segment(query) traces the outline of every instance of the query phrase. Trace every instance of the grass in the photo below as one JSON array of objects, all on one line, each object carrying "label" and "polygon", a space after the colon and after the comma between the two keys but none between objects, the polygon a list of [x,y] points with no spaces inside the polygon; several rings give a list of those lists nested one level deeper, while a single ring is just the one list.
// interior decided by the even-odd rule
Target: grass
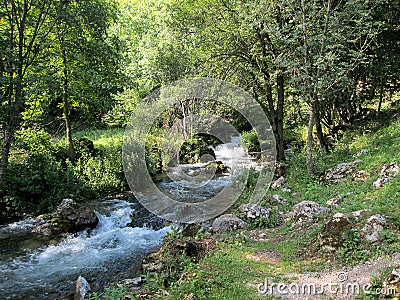
[{"label": "grass", "polygon": [[[285,177],[287,181],[286,185],[292,192],[269,191],[268,194],[279,194],[288,199],[288,204],[278,205],[280,210],[289,210],[293,204],[306,200],[310,200],[326,206],[326,201],[339,195],[349,194],[338,207],[332,207],[327,217],[331,216],[337,212],[349,213],[361,209],[369,209],[373,212],[387,215],[390,224],[383,233],[384,241],[381,246],[371,247],[371,253],[365,257],[363,244],[355,245],[341,251],[341,256],[321,252],[316,238],[325,220],[321,220],[318,224],[301,229],[294,229],[287,223],[275,228],[262,228],[226,236],[224,242],[217,242],[217,250],[210,252],[197,263],[187,265],[178,281],[169,283],[167,295],[157,295],[163,299],[183,299],[193,293],[197,299],[261,299],[257,292],[257,286],[267,278],[274,282],[289,282],[295,280],[294,274],[323,271],[358,262],[364,259],[372,259],[400,252],[399,234],[400,222],[400,176],[395,178],[381,188],[374,188],[373,183],[378,177],[383,165],[396,161],[400,164],[400,121],[397,114],[397,119],[386,122],[374,122],[344,134],[343,138],[337,143],[333,152],[326,154],[316,151],[314,156],[316,176],[310,178],[307,174],[304,153],[293,153],[288,162],[290,166]],[[362,160],[355,169],[367,171],[371,177],[364,181],[355,181],[350,178],[336,184],[322,183],[320,177],[330,168],[340,163],[358,159]],[[85,136],[92,138],[97,146],[106,145],[116,137],[122,136],[123,132],[106,133],[102,132]],[[155,288],[165,289],[164,282],[156,282]],[[264,296],[263,299],[276,299],[269,296]],[[284,276],[292,273],[292,278]],[[365,153],[360,155],[362,149]],[[262,239],[258,238],[262,233]]]}]

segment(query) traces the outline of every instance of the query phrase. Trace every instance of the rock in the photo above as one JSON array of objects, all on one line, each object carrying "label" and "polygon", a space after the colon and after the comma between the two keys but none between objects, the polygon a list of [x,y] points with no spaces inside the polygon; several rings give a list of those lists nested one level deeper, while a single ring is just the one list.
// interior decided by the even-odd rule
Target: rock
[{"label": "rock", "polygon": [[274,175],[277,177],[283,177],[288,166],[288,164],[282,162],[277,161],[274,165],[275,165]]},{"label": "rock", "polygon": [[354,194],[354,192],[350,192],[348,193],[339,195],[336,197],[332,198],[328,200],[327,200],[326,204],[330,206],[337,206],[341,204],[343,200],[344,199],[348,196]]},{"label": "rock", "polygon": [[381,187],[387,183],[392,179],[396,177],[400,173],[400,169],[397,163],[398,162],[394,162],[388,165],[385,164],[382,169],[380,173],[380,177],[372,184],[377,188],[379,188]]},{"label": "rock", "polygon": [[359,157],[363,155],[364,155],[370,151],[367,149],[362,149],[353,156],[358,157]]},{"label": "rock", "polygon": [[117,285],[119,288],[127,288],[131,290],[139,289],[139,286],[143,284],[144,282],[145,281],[141,278],[143,277],[135,277],[137,278],[129,279],[125,279],[119,282]]},{"label": "rock", "polygon": [[325,223],[321,231],[318,236],[318,239],[321,247],[326,250],[332,250],[336,249],[343,244],[344,240],[343,234],[351,228],[351,223],[348,217],[342,213],[337,213],[326,223]]},{"label": "rock", "polygon": [[281,188],[285,182],[285,178],[282,176],[280,177],[279,177],[276,181],[271,184],[271,189],[274,189]]},{"label": "rock", "polygon": [[352,162],[342,163],[341,163],[330,169],[326,171],[325,175],[322,177],[323,181],[328,182],[337,183],[343,180],[349,175],[353,174],[355,171],[355,167],[357,163],[361,162],[361,160],[356,160]]},{"label": "rock", "polygon": [[380,234],[384,229],[384,225],[386,224],[386,220],[384,216],[377,214],[371,216],[371,210],[359,210],[346,215],[342,213],[336,213],[327,223],[326,222],[318,235],[319,244],[324,250],[335,250],[342,246],[345,239],[345,233],[351,230],[362,233],[360,235],[369,242],[374,243],[380,241]]},{"label": "rock", "polygon": [[273,194],[275,195],[272,195],[272,199],[276,202],[280,204],[282,204],[287,203],[287,199],[284,198],[277,194]]},{"label": "rock", "polygon": [[380,233],[384,230],[384,226],[386,223],[386,218],[383,216],[379,214],[375,214],[369,218],[368,219],[365,225],[362,230],[362,231],[365,235],[365,237],[369,242],[374,243],[379,241],[380,239]]},{"label": "rock", "polygon": [[194,294],[192,293],[191,293],[185,297],[184,300],[195,300],[196,298]]},{"label": "rock", "polygon": [[257,204],[242,204],[239,208],[239,210],[245,213],[247,218],[254,219],[261,217],[269,218],[271,211],[270,209],[266,209],[263,207]]},{"label": "rock", "polygon": [[400,268],[394,268],[390,275],[389,276],[388,280],[390,284],[400,284]]},{"label": "rock", "polygon": [[315,223],[320,215],[321,215],[325,213],[330,210],[329,209],[322,206],[315,202],[311,201],[302,201],[294,206],[292,212],[289,214],[291,214],[294,221],[292,225],[293,227],[297,226],[301,226],[306,222]]},{"label": "rock", "polygon": [[282,188],[281,190],[283,191],[281,192],[290,193],[293,191],[289,188]]},{"label": "rock", "polygon": [[66,221],[68,223],[63,225],[67,231],[76,232],[82,230],[86,228],[95,228],[99,221],[94,211],[89,209],[90,208],[83,207],[77,204],[74,200],[70,199],[63,199],[61,203],[57,208],[57,213],[59,217],[61,222]]},{"label": "rock", "polygon": [[359,222],[364,219],[371,215],[371,210],[367,209],[363,209],[361,210],[355,211],[351,213],[351,215],[355,220],[355,221]]},{"label": "rock", "polygon": [[359,171],[354,174],[353,175],[353,180],[356,181],[365,181],[369,179],[370,177],[370,173],[364,170],[361,170]]},{"label": "rock", "polygon": [[75,292],[74,296],[74,300],[83,300],[88,291],[90,291],[90,286],[89,284],[84,277],[80,276],[79,276],[76,282]]},{"label": "rock", "polygon": [[31,233],[40,234],[40,235],[49,236],[53,236],[54,232],[53,234],[52,228],[52,224],[48,223],[44,223],[44,224],[39,225],[32,229]]},{"label": "rock", "polygon": [[213,232],[220,233],[224,233],[231,232],[235,231],[239,229],[243,229],[247,227],[247,223],[239,218],[232,214],[226,214],[220,216],[214,220],[212,224],[212,228]]}]

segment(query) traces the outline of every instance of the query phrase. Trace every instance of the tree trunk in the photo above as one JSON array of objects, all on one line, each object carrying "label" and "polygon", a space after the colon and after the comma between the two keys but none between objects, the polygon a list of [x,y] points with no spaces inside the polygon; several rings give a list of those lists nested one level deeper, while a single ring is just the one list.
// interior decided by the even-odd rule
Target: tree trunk
[{"label": "tree trunk", "polygon": [[[63,63],[63,112],[66,128],[66,135],[68,146],[68,151],[67,153],[70,160],[73,160],[74,156],[74,148],[72,136],[72,127],[70,119],[69,98],[68,84],[68,80],[67,59],[65,50],[63,47],[62,51]],[[62,37],[62,41],[63,43],[63,39]]]},{"label": "tree trunk", "polygon": [[2,145],[1,159],[0,164],[0,188],[5,184],[5,180],[7,175],[8,164],[9,160],[9,153],[11,145],[11,143],[14,131],[11,127],[12,126],[7,126]]},{"label": "tree trunk", "polygon": [[328,145],[324,136],[323,133],[321,122],[320,113],[319,108],[317,104],[315,104],[314,109],[314,116],[316,128],[317,137],[321,148],[321,150],[325,150],[327,153],[329,150]]},{"label": "tree trunk", "polygon": [[278,74],[277,75],[277,98],[276,121],[276,136],[275,134],[277,149],[277,161],[281,161],[285,159],[284,154],[284,143],[283,130],[284,108],[284,81],[283,70],[279,70]]},{"label": "tree trunk", "polygon": [[314,175],[313,168],[312,148],[313,146],[313,137],[312,133],[313,131],[315,114],[313,106],[311,104],[310,109],[309,122],[308,126],[307,143],[307,167],[308,175],[312,176]]},{"label": "tree trunk", "polygon": [[377,113],[380,114],[381,110],[381,106],[383,101],[384,87],[384,82],[383,80],[380,87],[379,100],[377,111]]}]

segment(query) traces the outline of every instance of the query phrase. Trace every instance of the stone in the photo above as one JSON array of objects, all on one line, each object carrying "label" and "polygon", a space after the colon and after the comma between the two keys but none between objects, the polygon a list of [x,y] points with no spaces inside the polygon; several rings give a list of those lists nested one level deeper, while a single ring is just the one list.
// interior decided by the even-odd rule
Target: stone
[{"label": "stone", "polygon": [[323,177],[323,181],[328,182],[337,183],[344,180],[346,177],[350,175],[355,173],[355,168],[357,164],[358,163],[362,161],[360,160],[356,160],[352,162],[341,163],[330,169],[326,171],[324,176]]},{"label": "stone", "polygon": [[271,189],[274,189],[281,188],[285,182],[285,178],[282,176],[280,177],[279,177],[276,181],[271,184]]},{"label": "stone", "polygon": [[390,275],[389,276],[388,280],[390,284],[400,284],[400,268],[394,268]]},{"label": "stone", "polygon": [[371,215],[371,210],[367,209],[363,209],[361,210],[355,211],[351,213],[351,216],[358,222],[362,220],[367,218],[367,217]]},{"label": "stone", "polygon": [[214,220],[212,224],[212,228],[213,232],[218,233],[225,233],[232,232],[237,230],[246,228],[247,227],[247,223],[239,218],[232,214],[226,214],[220,216]]},{"label": "stone", "polygon": [[382,169],[380,173],[380,177],[372,184],[377,188],[379,188],[386,184],[391,180],[397,176],[400,172],[400,168],[397,163],[398,162],[394,162],[387,165],[385,164]]},{"label": "stone", "polygon": [[369,242],[374,243],[380,241],[380,233],[384,230],[384,226],[386,223],[386,218],[380,214],[376,214],[370,217],[369,217],[365,225],[362,229],[362,231],[365,235],[365,237]]},{"label": "stone", "polygon": [[32,229],[31,233],[39,234],[45,236],[53,236],[52,225],[49,223],[45,223],[40,225],[39,225]]},{"label": "stone", "polygon": [[292,225],[293,227],[298,226],[302,226],[305,222],[314,223],[316,222],[319,216],[329,211],[329,209],[318,204],[318,203],[311,201],[302,201],[294,206],[292,211],[291,214],[294,221]]},{"label": "stone", "polygon": [[332,250],[336,249],[343,244],[344,240],[343,234],[351,228],[351,223],[349,219],[345,214],[341,213],[337,213],[330,219],[326,222],[318,235],[318,239],[321,247],[326,250]]},{"label": "stone", "polygon": [[359,171],[354,174],[353,175],[353,180],[356,181],[365,181],[369,179],[370,177],[370,173],[364,170],[361,170]]},{"label": "stone", "polygon": [[277,194],[273,194],[272,197],[273,200],[278,203],[281,204],[287,203],[287,199],[284,198]]},{"label": "stone", "polygon": [[332,198],[328,200],[327,200],[326,204],[330,206],[339,206],[347,196],[354,194],[354,192],[350,192],[348,193],[339,195],[336,197]]},{"label": "stone", "polygon": [[367,149],[362,149],[353,156],[358,157],[359,157],[363,155],[364,155],[370,151]]},{"label": "stone", "polygon": [[80,275],[77,280],[76,283],[75,289],[74,300],[83,300],[85,297],[87,293],[91,289],[89,284],[85,278]]},{"label": "stone", "polygon": [[[76,232],[82,230],[86,228],[95,228],[99,221],[97,216],[94,211],[88,208],[81,206],[71,199],[63,199],[61,203],[57,208],[57,213],[60,219],[62,219],[57,222],[63,222],[63,225],[67,231]],[[64,224],[63,220],[68,222],[68,224]]]},{"label": "stone", "polygon": [[252,219],[261,218],[259,217],[269,218],[271,211],[270,209],[267,209],[257,204],[242,204],[239,208],[239,210],[246,214],[246,217]]},{"label": "stone", "polygon": [[194,294],[192,293],[191,293],[185,297],[184,300],[195,300],[196,298]]}]

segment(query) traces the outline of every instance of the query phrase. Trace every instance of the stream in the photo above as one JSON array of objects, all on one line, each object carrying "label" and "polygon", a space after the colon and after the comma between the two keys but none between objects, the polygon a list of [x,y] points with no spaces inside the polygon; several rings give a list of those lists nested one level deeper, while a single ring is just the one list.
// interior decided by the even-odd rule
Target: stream
[{"label": "stream", "polygon": [[[82,231],[76,234],[67,236],[60,240],[54,240],[29,233],[36,226],[35,219],[30,218],[6,225],[0,226],[0,283],[1,299],[60,299],[73,293],[76,278],[80,275],[84,276],[89,282],[93,290],[98,290],[108,283],[114,282],[118,279],[131,278],[140,275],[141,262],[144,256],[160,247],[164,236],[171,228],[167,227],[156,230],[146,227],[133,227],[132,222],[132,216],[141,209],[141,205],[133,198],[129,200],[116,199],[96,201],[89,205],[95,210],[99,220],[99,224],[95,229]],[[165,193],[180,201],[194,202],[207,200],[212,197],[231,181],[233,175],[217,176],[208,182],[206,189],[201,183],[195,191],[185,185],[185,180],[171,180],[165,179],[158,183],[158,187]],[[216,160],[221,161],[227,166],[233,169],[238,164],[248,167],[256,165],[255,161],[248,157],[240,143],[240,137],[233,137],[230,143],[217,146],[215,150]],[[205,164],[184,165],[189,174],[205,167]],[[172,175],[175,170],[170,170]]]}]

